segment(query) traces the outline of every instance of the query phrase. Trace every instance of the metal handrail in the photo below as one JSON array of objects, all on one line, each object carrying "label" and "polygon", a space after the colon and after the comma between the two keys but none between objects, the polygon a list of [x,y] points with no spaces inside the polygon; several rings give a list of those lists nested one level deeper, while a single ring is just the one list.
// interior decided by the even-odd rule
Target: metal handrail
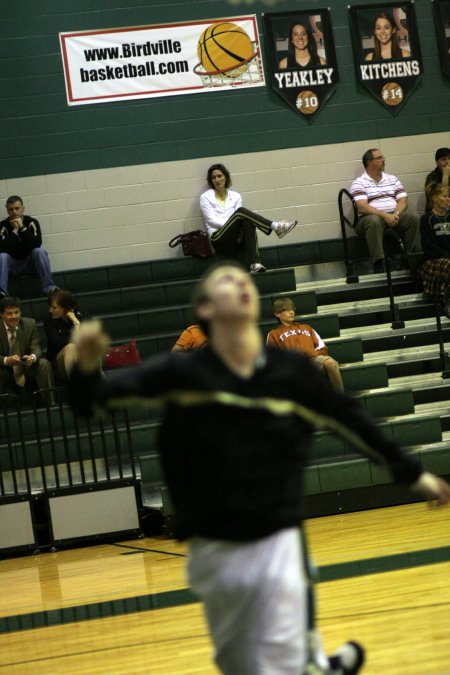
[{"label": "metal handrail", "polygon": [[450,358],[449,354],[445,351],[441,319],[440,315],[441,311],[441,305],[439,297],[435,297],[434,302],[436,319],[436,323],[438,336],[439,350],[439,354],[441,362],[442,374],[442,378],[446,379],[450,378]]},{"label": "metal handrail", "polygon": [[[359,282],[359,277],[354,272],[354,264],[349,255],[346,227],[347,226],[354,228],[358,219],[358,213],[355,200],[349,191],[344,188],[340,190],[338,197],[338,204],[344,252],[344,258],[346,269],[346,284],[355,283]],[[349,219],[344,212],[343,200],[344,196],[350,200],[352,207],[352,220]]]},{"label": "metal handrail", "polygon": [[390,258],[387,251],[387,242],[393,238],[403,254],[404,250],[404,244],[400,237],[392,229],[385,229],[383,236],[383,248],[385,263],[390,305],[391,317],[392,321],[391,326],[394,329],[405,328],[405,323],[400,317],[398,304],[395,302],[391,272],[391,267]]}]

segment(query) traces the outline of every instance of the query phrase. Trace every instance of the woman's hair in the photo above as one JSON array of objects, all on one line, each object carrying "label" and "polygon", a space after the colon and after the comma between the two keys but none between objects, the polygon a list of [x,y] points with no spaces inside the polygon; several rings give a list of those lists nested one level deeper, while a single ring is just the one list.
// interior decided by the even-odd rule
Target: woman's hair
[{"label": "woman's hair", "polygon": [[57,289],[49,294],[48,300],[48,304],[51,305],[51,303],[56,301],[58,305],[62,308],[67,311],[78,309],[78,305],[74,297],[69,290],[62,289]]},{"label": "woman's hair", "polygon": [[402,58],[402,51],[399,43],[396,25],[392,15],[388,13],[382,12],[375,17],[373,26],[374,44],[375,44],[374,53],[374,60],[381,60],[381,49],[379,41],[376,36],[375,31],[375,27],[378,19],[384,19],[388,21],[390,25],[394,32],[393,32],[391,40],[391,58]]},{"label": "woman's hair", "polygon": [[214,187],[212,180],[212,173],[216,170],[221,171],[224,175],[226,180],[225,183],[225,187],[227,188],[231,186],[231,177],[229,172],[223,164],[217,163],[209,167],[207,174],[207,182],[210,188]]},{"label": "woman's hair", "polygon": [[308,40],[307,44],[307,48],[311,58],[311,61],[315,62],[318,58],[317,45],[307,20],[303,21],[296,21],[292,23],[290,28],[289,35],[288,55],[292,55],[293,58],[295,58],[295,47],[292,40],[293,38],[293,31],[295,27],[299,25],[303,27],[307,34]]}]

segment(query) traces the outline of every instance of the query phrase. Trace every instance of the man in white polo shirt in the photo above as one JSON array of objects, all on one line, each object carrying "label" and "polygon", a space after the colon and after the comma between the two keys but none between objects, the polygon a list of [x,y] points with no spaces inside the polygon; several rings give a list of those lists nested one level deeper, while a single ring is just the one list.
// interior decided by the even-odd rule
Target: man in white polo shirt
[{"label": "man in white polo shirt", "polygon": [[407,205],[408,197],[404,187],[396,176],[384,172],[385,164],[385,159],[379,149],[370,149],[364,153],[362,160],[365,171],[362,175],[353,181],[350,191],[357,204],[359,218],[355,228],[358,235],[365,237],[373,263],[373,269],[375,273],[385,271],[385,264],[383,246],[383,232],[388,228],[395,230],[404,242],[406,252],[410,253],[421,250],[419,223],[420,219],[418,214],[408,209]]}]

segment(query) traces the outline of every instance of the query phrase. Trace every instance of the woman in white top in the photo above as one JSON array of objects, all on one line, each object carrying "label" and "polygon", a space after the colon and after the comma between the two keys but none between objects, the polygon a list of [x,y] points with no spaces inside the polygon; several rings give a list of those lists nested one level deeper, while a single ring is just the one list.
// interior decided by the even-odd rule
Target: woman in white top
[{"label": "woman in white top", "polygon": [[200,206],[211,243],[217,253],[233,257],[240,261],[253,273],[264,272],[266,268],[260,263],[256,228],[268,236],[273,230],[279,238],[283,237],[296,226],[297,221],[289,222],[273,222],[243,207],[241,194],[229,189],[231,182],[231,177],[229,172],[223,164],[215,164],[209,167],[207,174],[207,181],[210,188],[200,196]]}]

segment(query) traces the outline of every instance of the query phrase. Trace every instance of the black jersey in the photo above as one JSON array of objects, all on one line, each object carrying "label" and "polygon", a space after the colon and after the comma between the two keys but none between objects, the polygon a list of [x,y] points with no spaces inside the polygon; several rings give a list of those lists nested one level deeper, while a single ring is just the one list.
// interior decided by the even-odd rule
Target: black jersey
[{"label": "black jersey", "polygon": [[261,538],[283,528],[298,525],[302,520],[303,473],[310,456],[314,429],[331,429],[347,439],[356,450],[378,462],[390,465],[395,479],[407,483],[415,482],[422,470],[416,457],[405,453],[392,441],[383,435],[355,400],[334,390],[302,354],[271,349],[263,350],[253,376],[244,379],[230,371],[209,345],[201,350],[187,354],[172,353],[149,360],[139,367],[114,373],[106,379],[99,374],[84,377],[75,367],[71,375],[71,402],[80,413],[91,414],[94,403],[107,408],[157,402],[165,404],[158,443],[167,482],[177,514],[177,534],[181,539],[197,535],[211,538],[237,541]]}]

